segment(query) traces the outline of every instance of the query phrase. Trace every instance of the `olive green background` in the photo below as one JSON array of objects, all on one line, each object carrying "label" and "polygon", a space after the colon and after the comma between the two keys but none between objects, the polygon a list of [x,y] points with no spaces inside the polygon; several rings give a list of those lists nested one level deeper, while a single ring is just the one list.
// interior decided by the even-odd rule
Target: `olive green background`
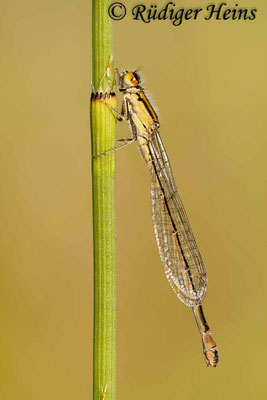
[{"label": "olive green background", "polygon": [[[176,28],[168,21],[157,21],[146,24],[131,19],[132,2],[127,2],[128,12],[125,19],[114,23],[115,63],[117,67],[131,69],[143,64],[144,85],[151,94],[161,120],[161,134],[169,154],[177,184],[207,268],[209,287],[204,309],[219,346],[221,362],[217,369],[206,368],[202,353],[201,342],[191,311],[175,298],[164,276],[157,250],[151,221],[149,175],[135,144],[117,153],[116,197],[118,270],[118,399],[133,400],[186,399],[266,399],[266,381],[266,179],[267,5],[265,0],[243,1],[238,5],[259,8],[255,21],[188,21]],[[89,1],[48,0],[2,1],[0,9],[1,44],[1,158],[1,217],[1,314],[0,397],[4,400],[83,400],[92,398],[92,245],[89,104],[91,73],[91,5]],[[176,6],[207,6],[208,1],[184,0]],[[120,124],[117,135],[126,136],[130,133],[126,124]]]}]

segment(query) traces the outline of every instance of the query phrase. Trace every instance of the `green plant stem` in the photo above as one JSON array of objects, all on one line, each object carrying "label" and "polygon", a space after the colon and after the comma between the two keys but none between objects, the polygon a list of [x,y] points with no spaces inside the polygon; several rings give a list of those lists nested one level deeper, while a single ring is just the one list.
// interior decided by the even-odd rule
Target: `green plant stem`
[{"label": "green plant stem", "polygon": [[[115,158],[114,153],[109,154],[92,159],[93,221],[94,247],[94,326],[93,349],[93,400],[102,400],[104,390],[106,391],[105,400],[116,400],[116,264],[115,241],[115,213],[114,190]],[[93,0],[92,14],[93,18],[93,32],[92,36],[93,46],[93,84],[95,92],[92,96],[91,105],[91,134],[92,156],[98,155],[114,147],[116,123],[112,111],[102,102],[103,98],[98,92],[102,88],[105,94],[104,101],[116,108],[116,97],[110,93],[111,89],[109,81],[105,73],[113,52],[113,40],[112,21],[109,17],[107,12],[110,1],[102,0]]]},{"label": "green plant stem", "polygon": [[113,53],[113,23],[111,19],[108,14],[108,8],[112,1],[110,0],[92,0],[92,55],[93,77],[93,83],[95,91],[97,91],[99,87],[100,81],[104,92],[109,88],[109,82],[107,76],[101,81],[101,80],[105,74],[108,64]]}]

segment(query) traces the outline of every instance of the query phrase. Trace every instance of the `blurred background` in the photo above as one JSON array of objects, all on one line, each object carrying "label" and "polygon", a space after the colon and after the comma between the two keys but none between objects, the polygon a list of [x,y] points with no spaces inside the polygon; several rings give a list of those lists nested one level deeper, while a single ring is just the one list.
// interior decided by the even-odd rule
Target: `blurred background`
[{"label": "blurred background", "polygon": [[[175,298],[165,278],[157,250],[152,226],[150,206],[150,178],[135,144],[117,152],[116,198],[118,266],[118,399],[136,400],[185,399],[265,399],[267,394],[265,373],[267,324],[266,317],[266,174],[267,6],[265,0],[241,0],[238,6],[259,9],[255,21],[187,21],[175,28],[170,21],[155,21],[148,24],[131,20],[130,9],[136,2],[127,1],[128,13],[125,19],[114,23],[115,65],[119,68],[135,69],[141,65],[146,88],[151,94],[161,119],[161,134],[169,155],[179,191],[186,209],[208,271],[209,287],[204,308],[220,349],[221,363],[217,369],[206,368],[202,353],[201,341],[191,311]],[[1,265],[0,292],[1,318],[0,397],[4,400],[92,399],[92,243],[89,104],[91,74],[91,5],[87,0],[3,1],[0,7],[1,45],[1,177]],[[205,7],[209,2],[183,0],[177,7]],[[118,136],[127,136],[129,132],[126,124],[119,124]],[[227,2],[232,8],[236,2]]]}]

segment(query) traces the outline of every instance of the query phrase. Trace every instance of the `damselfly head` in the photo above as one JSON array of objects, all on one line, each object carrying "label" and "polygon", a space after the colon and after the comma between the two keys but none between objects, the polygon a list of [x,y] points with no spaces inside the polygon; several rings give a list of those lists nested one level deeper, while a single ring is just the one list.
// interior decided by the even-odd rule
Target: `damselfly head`
[{"label": "damselfly head", "polygon": [[139,85],[141,81],[140,76],[136,71],[124,71],[120,73],[119,74],[119,86],[121,90],[126,89],[131,87],[135,87]]}]

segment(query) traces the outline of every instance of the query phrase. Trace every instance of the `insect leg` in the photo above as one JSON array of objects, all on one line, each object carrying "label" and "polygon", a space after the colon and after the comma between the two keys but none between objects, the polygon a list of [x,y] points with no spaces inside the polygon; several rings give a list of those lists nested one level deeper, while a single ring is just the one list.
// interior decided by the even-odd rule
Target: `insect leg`
[{"label": "insect leg", "polygon": [[109,104],[103,100],[100,100],[100,101],[113,111],[115,115],[117,120],[120,121],[128,121],[129,119],[129,112],[128,103],[126,98],[124,98],[123,101],[122,105],[122,109],[121,113]]},{"label": "insect leg", "polygon": [[[105,104],[114,112],[118,121],[128,121],[129,119],[129,104],[127,98],[124,98],[122,105],[122,109],[121,113],[120,113],[114,108],[104,101],[101,101]],[[132,128],[132,137],[130,138],[125,138],[115,139],[122,142],[124,142],[107,151],[93,157],[93,158],[97,158],[102,156],[113,152],[132,143],[137,139],[136,133]]]}]

